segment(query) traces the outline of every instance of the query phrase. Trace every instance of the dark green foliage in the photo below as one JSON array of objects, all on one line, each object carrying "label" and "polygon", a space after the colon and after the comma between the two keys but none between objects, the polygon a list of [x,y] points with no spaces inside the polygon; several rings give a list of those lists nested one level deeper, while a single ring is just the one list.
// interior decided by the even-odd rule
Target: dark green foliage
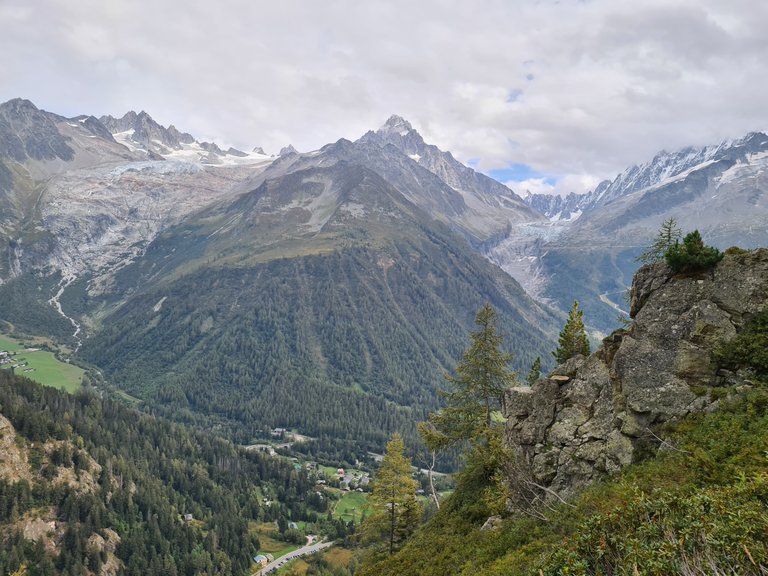
[{"label": "dark green foliage", "polygon": [[705,245],[698,230],[695,230],[684,237],[682,245],[678,242],[671,246],[665,254],[665,260],[672,270],[676,273],[683,273],[700,271],[708,269],[716,265],[724,256],[717,248]]},{"label": "dark green foliage", "polygon": [[[498,473],[502,464],[500,455],[504,452],[500,441],[502,427],[493,416],[500,412],[505,391],[517,384],[517,374],[508,368],[513,355],[502,351],[503,337],[498,331],[496,311],[487,303],[478,312],[475,319],[478,330],[470,334],[471,343],[456,368],[456,376],[444,376],[452,388],[440,392],[445,399],[446,406],[437,412],[429,414],[428,421],[419,423],[418,429],[424,442],[434,457],[436,453],[447,448],[462,448],[470,470],[474,467],[484,468],[495,486],[500,481]],[[438,498],[431,488],[434,501],[439,508]],[[430,485],[432,480],[430,468]]]},{"label": "dark green foliage", "polygon": [[768,381],[768,308],[754,317],[745,327],[743,331],[731,340],[722,344],[715,350],[713,359],[720,366],[732,369],[739,369],[744,368],[752,370],[757,378],[764,382]]},{"label": "dark green foliage", "polygon": [[502,397],[505,391],[517,383],[516,375],[509,367],[513,355],[502,350],[502,337],[498,330],[496,311],[487,303],[478,312],[475,319],[478,330],[470,334],[470,344],[456,368],[456,376],[444,376],[451,387],[446,391],[441,391],[446,407],[429,415],[429,422],[437,434],[426,434],[427,445],[432,449],[443,448],[467,441],[473,442],[484,441],[493,425],[492,414],[501,408]]},{"label": "dark green foliage", "polygon": [[563,363],[572,358],[578,355],[588,356],[590,352],[589,342],[586,333],[581,310],[580,311],[578,301],[574,301],[565,325],[559,336],[559,347],[552,353],[558,363]]},{"label": "dark green foliage", "polygon": [[[404,241],[382,251],[354,247],[327,255],[277,260],[249,268],[227,268],[197,272],[136,298],[111,317],[101,332],[85,342],[82,355],[105,370],[110,380],[142,400],[157,413],[204,426],[212,426],[244,443],[273,427],[294,427],[326,444],[333,438],[357,443],[355,449],[381,451],[390,433],[399,429],[409,441],[415,439],[414,423],[439,406],[436,391],[442,381],[441,374],[460,354],[472,316],[466,307],[489,301],[497,307],[507,335],[507,345],[525,350],[519,363],[530,363],[547,345],[547,337],[534,330],[512,304],[515,285],[469,255],[468,249],[447,245],[437,238],[418,246]],[[454,265],[451,275],[435,263],[448,257]],[[542,315],[543,326],[550,326],[550,318]]]},{"label": "dark green foliage", "polygon": [[539,378],[541,374],[541,361],[540,357],[537,357],[532,366],[526,378],[526,384],[531,387]]},{"label": "dark green foliage", "polygon": [[[10,573],[25,561],[30,567],[30,574],[85,574],[84,565],[95,567],[103,558],[89,550],[88,539],[95,533],[104,536],[106,528],[114,529],[122,539],[115,554],[125,564],[124,575],[250,574],[251,557],[259,550],[258,537],[249,533],[248,522],[284,520],[317,521],[317,512],[311,506],[314,483],[305,470],[297,470],[286,460],[271,458],[258,452],[247,452],[213,435],[187,431],[183,427],[140,414],[112,402],[83,393],[73,396],[0,371],[0,409],[14,426],[29,451],[33,472],[40,474],[32,484],[0,482],[0,523],[12,522],[26,512],[41,507],[53,507],[58,521],[65,527],[60,554],[55,558],[21,538],[19,531],[0,526],[0,574]],[[68,467],[82,475],[90,468],[98,487],[92,494],[49,482],[44,472],[58,466]],[[38,445],[49,440],[63,441],[47,458]],[[257,492],[270,495],[273,505],[264,508],[256,497]],[[180,519],[182,514],[191,512],[196,522],[186,523]],[[86,452],[98,462],[100,473],[89,465]]]},{"label": "dark green foliage", "polygon": [[57,338],[65,342],[69,341],[74,330],[73,326],[67,319],[60,315],[54,307],[47,303],[50,298],[55,295],[60,275],[45,276],[34,274],[28,274],[8,281],[0,286],[0,319],[11,323],[20,334],[46,334]]},{"label": "dark green foliage", "polygon": [[768,571],[768,479],[765,448],[768,444],[768,391],[756,390],[748,397],[722,406],[720,411],[688,418],[668,441],[677,449],[660,453],[657,458],[630,467],[610,481],[593,485],[567,505],[557,506],[546,523],[526,516],[509,518],[497,530],[480,531],[480,527],[493,511],[480,495],[493,488],[488,470],[474,463],[461,474],[456,492],[398,554],[362,568],[363,576],[518,575],[530,576],[601,575],[738,574],[760,576]]}]

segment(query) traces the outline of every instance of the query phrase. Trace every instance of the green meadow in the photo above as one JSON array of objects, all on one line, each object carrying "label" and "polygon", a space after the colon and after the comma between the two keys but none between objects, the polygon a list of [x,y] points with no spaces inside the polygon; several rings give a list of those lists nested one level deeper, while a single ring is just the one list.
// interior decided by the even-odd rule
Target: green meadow
[{"label": "green meadow", "polygon": [[367,494],[353,491],[343,493],[341,499],[337,502],[333,511],[334,518],[342,519],[346,522],[353,520],[356,522],[360,522],[364,511],[367,507]]},{"label": "green meadow", "polygon": [[13,365],[20,365],[15,368],[15,373],[45,385],[65,390],[71,393],[77,391],[81,386],[84,370],[77,366],[58,360],[53,353],[45,350],[24,347],[16,341],[0,334],[0,351],[8,351],[11,355],[12,363],[1,365],[4,370]]}]

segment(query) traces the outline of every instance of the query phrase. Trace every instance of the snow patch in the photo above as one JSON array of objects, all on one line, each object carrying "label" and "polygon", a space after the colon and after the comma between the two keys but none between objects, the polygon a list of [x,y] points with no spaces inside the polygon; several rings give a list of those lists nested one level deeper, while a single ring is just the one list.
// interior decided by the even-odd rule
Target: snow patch
[{"label": "snow patch", "polygon": [[[180,149],[169,150],[159,141],[153,139],[150,143],[158,149],[167,150],[161,154],[165,159],[188,163],[205,164],[220,166],[261,165],[272,163],[274,158],[265,154],[257,152],[252,152],[239,156],[223,153],[219,155],[202,148],[197,141],[190,143],[180,143]],[[134,128],[126,131],[113,134],[114,139],[119,143],[127,147],[132,151],[146,152],[145,148],[139,145],[131,139],[134,134]]]},{"label": "snow patch", "polygon": [[760,172],[766,168],[768,157],[768,151],[746,155],[747,163],[738,163],[723,172],[716,180],[718,188],[723,185],[734,181],[747,175],[751,172]]}]

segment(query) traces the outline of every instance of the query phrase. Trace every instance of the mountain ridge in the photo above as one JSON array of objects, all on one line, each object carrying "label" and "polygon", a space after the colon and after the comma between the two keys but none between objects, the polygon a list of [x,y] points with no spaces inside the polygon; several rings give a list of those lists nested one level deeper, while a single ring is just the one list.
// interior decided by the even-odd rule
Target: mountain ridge
[{"label": "mountain ridge", "polygon": [[[757,243],[766,235],[762,171],[766,155],[764,135],[749,135],[734,145],[659,154],[653,161],[628,170],[594,191],[601,199],[591,210],[572,204],[569,222],[549,220],[506,187],[460,163],[449,153],[427,143],[406,119],[392,115],[382,127],[353,141],[342,139],[307,153],[288,148],[278,158],[209,146],[172,127],[162,127],[143,111],[104,122],[85,116],[68,119],[36,109],[30,102],[14,101],[5,105],[5,150],[23,160],[2,159],[0,182],[9,201],[0,208],[0,231],[5,253],[0,263],[0,317],[21,329],[56,325],[57,335],[75,322],[91,335],[120,320],[133,338],[162,324],[167,333],[153,332],[155,342],[173,341],[173,352],[163,351],[187,373],[212,374],[195,347],[212,348],[207,332],[219,330],[217,319],[243,298],[283,311],[289,319],[278,355],[293,347],[302,350],[303,371],[328,376],[329,357],[322,351],[323,335],[316,331],[319,319],[306,324],[280,300],[280,291],[271,284],[266,301],[247,283],[264,281],[268,270],[285,275],[282,280],[305,311],[326,305],[312,287],[317,273],[325,279],[330,270],[345,282],[344,287],[320,286],[326,297],[354,308],[349,295],[354,293],[364,311],[390,306],[379,322],[403,341],[434,348],[421,363],[441,372],[456,349],[460,333],[471,326],[469,307],[479,308],[487,297],[503,308],[517,337],[526,332],[542,353],[557,321],[548,303],[566,309],[578,298],[588,323],[605,333],[615,326],[622,294],[636,265],[633,258],[652,237],[662,218],[677,216],[684,227],[699,227],[709,243],[747,238]],[[362,364],[339,360],[365,386],[380,393],[369,369],[374,365],[394,370],[394,354],[406,353],[402,363],[416,371],[406,349],[384,352],[376,335],[356,331],[354,315],[344,313],[343,323],[355,336]],[[38,124],[74,153],[41,161],[30,156],[21,134],[30,136],[30,150],[37,155],[34,134]],[[178,381],[159,383],[157,389],[143,392],[149,400],[190,403]],[[216,307],[183,295],[170,302],[165,291],[194,290],[197,285],[223,299]],[[418,293],[434,310],[433,331],[402,319],[420,318]],[[216,288],[205,275],[224,271],[246,284],[238,293],[235,279]],[[146,325],[136,325],[128,316],[129,303],[142,303]],[[539,302],[533,302],[494,265],[518,280]],[[404,402],[402,391],[382,393],[377,400]],[[187,339],[176,339],[188,322],[197,327]],[[203,393],[196,381],[194,393],[213,405],[219,402]],[[194,305],[210,312],[204,318],[189,312]],[[398,387],[393,371],[385,372],[388,385]],[[117,362],[114,369],[132,378],[130,369]],[[525,350],[519,368],[535,359]],[[102,354],[108,341],[120,335],[114,333],[99,343]],[[275,370],[287,373],[289,364],[277,362]],[[409,285],[397,293],[394,278]],[[253,336],[263,351],[272,345]],[[332,379],[351,383],[337,370]],[[460,322],[448,321],[450,314],[461,314]],[[249,378],[258,371],[244,363]],[[271,318],[265,330],[277,330]]]},{"label": "mountain ridge", "polygon": [[684,233],[698,228],[708,243],[723,249],[736,245],[751,248],[768,244],[768,204],[764,201],[768,185],[764,177],[768,162],[768,135],[754,131],[741,138],[699,148],[689,147],[672,153],[662,152],[647,162],[628,168],[611,181],[604,181],[594,191],[582,195],[570,194],[565,198],[528,195],[526,201],[549,217],[547,223],[527,225],[527,235],[509,236],[487,250],[486,255],[523,282],[530,294],[563,310],[576,298],[583,305],[586,320],[604,334],[617,326],[616,312],[627,307],[622,300],[634,271],[638,266],[636,258],[649,244],[664,220],[673,218]]},{"label": "mountain ridge", "polygon": [[660,186],[675,178],[683,177],[685,173],[705,167],[707,163],[723,161],[747,161],[747,155],[764,152],[768,136],[763,132],[751,132],[741,138],[724,140],[718,144],[699,147],[689,146],[673,152],[661,151],[650,160],[628,168],[611,180],[602,181],[594,190],[582,194],[570,193],[566,196],[539,194],[530,194],[523,197],[524,201],[544,214],[551,219],[570,219],[573,212],[587,212],[618,198],[641,190]]},{"label": "mountain ridge", "polygon": [[[471,250],[447,226],[435,221],[372,168],[342,159],[318,166],[302,164],[301,157],[283,159],[295,169],[264,180],[249,192],[219,202],[165,231],[148,248],[145,256],[118,276],[136,288],[136,294],[103,321],[103,328],[83,345],[84,358],[101,365],[110,378],[166,415],[191,413],[211,419],[246,441],[271,426],[298,427],[310,435],[334,435],[378,450],[394,424],[413,438],[413,422],[437,402],[436,390],[458,354],[474,310],[488,300],[498,308],[513,342],[528,341],[516,360],[521,368],[547,351],[556,320],[552,314],[531,301],[514,281]],[[342,407],[351,421],[342,429],[330,416]],[[164,351],[149,363],[150,350]],[[264,405],[280,407],[271,412],[258,411]],[[314,411],[306,412],[309,397]],[[222,392],[213,396],[210,385]]]}]

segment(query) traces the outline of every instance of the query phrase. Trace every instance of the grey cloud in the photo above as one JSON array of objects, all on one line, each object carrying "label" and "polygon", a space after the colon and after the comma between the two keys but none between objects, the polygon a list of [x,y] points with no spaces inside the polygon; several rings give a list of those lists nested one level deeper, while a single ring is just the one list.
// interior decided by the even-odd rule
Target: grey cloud
[{"label": "grey cloud", "polygon": [[7,79],[0,87],[0,99],[25,96],[40,106],[64,114],[121,114],[130,109],[146,109],[158,120],[203,137],[245,148],[258,144],[273,152],[289,142],[306,151],[342,137],[355,138],[396,112],[407,117],[429,139],[463,159],[478,159],[484,170],[521,162],[575,185],[614,175],[628,164],[643,161],[660,149],[713,141],[768,127],[764,105],[768,91],[767,3],[750,0],[652,0],[637,3],[612,0],[541,2],[490,0],[483,3],[391,0],[353,3],[345,0],[260,2],[242,0],[202,1],[81,0],[77,2],[5,0],[0,10],[0,56]]}]

